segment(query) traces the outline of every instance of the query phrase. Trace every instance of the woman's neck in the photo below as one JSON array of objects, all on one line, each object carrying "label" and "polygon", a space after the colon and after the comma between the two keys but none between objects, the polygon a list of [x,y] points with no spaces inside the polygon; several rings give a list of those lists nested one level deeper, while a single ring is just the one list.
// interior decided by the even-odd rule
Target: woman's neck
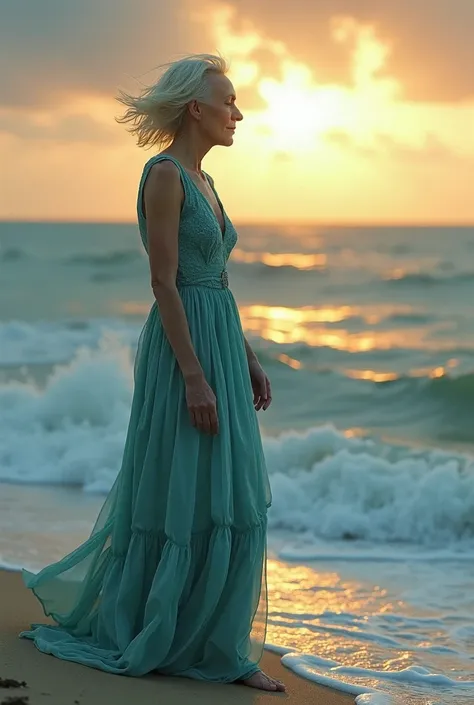
[{"label": "woman's neck", "polygon": [[202,171],[201,166],[203,158],[210,148],[203,145],[198,135],[194,135],[186,132],[176,136],[172,144],[164,151],[174,157],[181,163],[184,168],[197,174],[202,175]]}]

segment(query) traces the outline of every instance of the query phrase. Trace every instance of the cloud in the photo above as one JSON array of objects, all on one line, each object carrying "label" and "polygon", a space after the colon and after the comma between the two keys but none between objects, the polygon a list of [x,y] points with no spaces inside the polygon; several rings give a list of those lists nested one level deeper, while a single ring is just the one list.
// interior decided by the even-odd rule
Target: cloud
[{"label": "cloud", "polygon": [[449,163],[467,160],[472,163],[474,154],[461,154],[446,144],[436,135],[427,132],[420,143],[416,144],[400,141],[389,134],[381,133],[372,134],[370,141],[361,142],[344,130],[329,130],[324,135],[324,141],[328,144],[336,146],[347,153],[351,152],[360,156],[372,159],[377,158],[391,159],[409,166],[420,164],[430,168],[436,164],[444,169]]},{"label": "cloud", "polygon": [[186,1],[145,0],[135,3],[130,0],[81,0],[77,2],[66,2],[62,0],[17,0],[2,4],[0,26],[0,63],[2,70],[0,85],[0,105],[12,107],[35,107],[56,104],[75,94],[111,95],[128,80],[127,75],[140,75],[176,55],[194,51],[190,22],[185,18]]},{"label": "cloud", "polygon": [[390,135],[382,134],[376,135],[375,144],[375,149],[385,155],[410,164],[414,164],[419,163],[425,166],[431,167],[436,164],[446,167],[449,162],[471,159],[471,155],[465,154],[461,154],[452,149],[437,136],[427,132],[423,141],[420,145],[399,142]]},{"label": "cloud", "polygon": [[[245,117],[235,147],[227,156],[209,155],[209,167],[219,181],[231,208],[243,218],[294,217],[303,219],[339,217],[341,200],[350,218],[398,217],[472,219],[471,177],[474,160],[472,124],[474,117],[474,85],[473,0],[292,0],[201,0],[75,0],[0,0],[0,156],[10,177],[0,190],[0,213],[3,217],[130,218],[134,210],[135,182],[141,170],[143,155],[113,118],[122,108],[113,100],[118,88],[137,91],[133,75],[147,84],[157,78],[153,67],[186,53],[220,50],[231,59],[231,73]],[[113,173],[114,188],[103,187]],[[235,180],[235,174],[246,172],[247,178]],[[352,200],[345,204],[349,183]]]},{"label": "cloud", "polygon": [[69,144],[78,142],[90,144],[98,144],[102,145],[121,141],[122,133],[111,123],[105,124],[98,121],[92,116],[84,113],[76,113],[57,117],[51,120],[39,121],[36,115],[22,111],[5,111],[2,115],[0,111],[0,134],[5,133],[26,142],[36,142],[53,141],[57,143],[65,143]]},{"label": "cloud", "polygon": [[[275,46],[282,41],[294,58],[308,64],[317,82],[351,85],[355,36],[339,41],[334,41],[333,22],[335,17],[353,17],[357,22],[373,26],[377,35],[390,49],[380,73],[400,78],[404,91],[404,98],[425,101],[451,101],[474,97],[474,2],[470,0],[358,0],[294,0],[290,3],[276,0],[210,0],[211,5],[196,7],[191,0],[139,0],[82,0],[78,3],[59,0],[16,0],[2,4],[0,28],[0,63],[2,70],[0,85],[0,104],[6,106],[41,106],[55,104],[75,93],[111,95],[128,81],[127,75],[141,75],[168,59],[190,51],[214,51],[208,8],[234,7],[233,30],[251,35],[251,26],[270,39],[266,47],[257,46],[251,56],[265,74],[278,80],[280,65],[276,59]],[[199,10],[206,18],[197,32],[193,17]]]},{"label": "cloud", "polygon": [[271,0],[229,0],[225,4],[235,7],[238,11],[235,21],[243,17],[254,23],[256,30],[275,40],[283,41],[292,55],[312,68],[316,80],[321,83],[351,84],[351,41],[335,42],[331,34],[331,22],[336,17],[352,17],[358,22],[374,27],[378,37],[391,48],[384,67],[387,74],[398,77],[403,85],[405,99],[421,101],[459,101],[474,97],[474,2],[470,0],[388,0],[361,0],[357,3],[353,0],[295,0],[290,3]]}]

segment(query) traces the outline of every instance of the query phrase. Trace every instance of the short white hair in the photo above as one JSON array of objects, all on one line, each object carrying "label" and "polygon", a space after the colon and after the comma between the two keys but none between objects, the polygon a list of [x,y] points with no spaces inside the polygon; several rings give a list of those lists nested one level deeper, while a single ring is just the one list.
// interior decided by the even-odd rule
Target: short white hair
[{"label": "short white hair", "polygon": [[205,54],[193,54],[160,66],[163,71],[157,82],[150,86],[144,88],[138,96],[134,96],[119,89],[117,100],[128,108],[123,115],[115,118],[118,123],[131,125],[127,131],[136,136],[138,146],[148,148],[155,146],[164,149],[172,142],[182,122],[188,103],[193,100],[202,100],[208,97],[209,89],[208,74],[213,73],[227,74],[228,65],[225,59],[219,55]]}]

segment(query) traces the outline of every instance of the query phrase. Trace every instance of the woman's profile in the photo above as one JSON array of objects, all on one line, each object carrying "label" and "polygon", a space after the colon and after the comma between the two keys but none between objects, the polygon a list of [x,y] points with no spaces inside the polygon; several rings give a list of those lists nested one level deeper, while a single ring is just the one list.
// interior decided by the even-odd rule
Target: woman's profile
[{"label": "woman's profile", "polygon": [[270,383],[243,334],[237,306],[228,285],[227,262],[238,236],[219,198],[211,177],[201,169],[201,161],[214,145],[231,146],[235,129],[242,118],[225,62],[219,55],[192,55],[167,64],[156,83],[134,96],[121,92],[118,99],[127,110],[117,121],[128,125],[139,146],[155,148],[156,154],[145,164],[138,189],[137,211],[140,234],[149,259],[154,300],[140,336],[134,366],[134,391],[121,468],[87,540],[66,557],[34,574],[24,570],[23,577],[55,624],[33,624],[19,636],[32,639],[39,650],[111,673],[138,676],[151,672],[226,683],[237,681],[263,690],[284,690],[283,684],[260,671],[266,628],[266,527],[271,495],[256,412],[271,405]]}]

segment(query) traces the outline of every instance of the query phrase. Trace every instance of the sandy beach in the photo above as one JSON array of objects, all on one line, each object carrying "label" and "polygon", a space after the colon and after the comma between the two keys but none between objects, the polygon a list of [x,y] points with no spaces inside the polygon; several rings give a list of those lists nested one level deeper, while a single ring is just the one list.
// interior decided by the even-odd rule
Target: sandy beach
[{"label": "sandy beach", "polygon": [[188,705],[200,703],[208,705],[246,705],[270,702],[272,698],[283,700],[289,705],[304,705],[314,703],[321,705],[350,705],[354,703],[353,697],[310,682],[297,676],[281,665],[279,657],[266,651],[263,661],[263,668],[287,684],[287,693],[264,693],[239,685],[210,684],[181,678],[162,677],[153,675],[140,678],[130,678],[112,675],[53,657],[39,652],[31,641],[18,638],[18,633],[32,622],[48,621],[44,616],[37,600],[24,586],[19,573],[0,570],[0,678],[27,682],[27,687],[15,688],[0,688],[0,705],[66,705],[102,705],[109,702],[118,705],[162,703],[168,705]]}]

